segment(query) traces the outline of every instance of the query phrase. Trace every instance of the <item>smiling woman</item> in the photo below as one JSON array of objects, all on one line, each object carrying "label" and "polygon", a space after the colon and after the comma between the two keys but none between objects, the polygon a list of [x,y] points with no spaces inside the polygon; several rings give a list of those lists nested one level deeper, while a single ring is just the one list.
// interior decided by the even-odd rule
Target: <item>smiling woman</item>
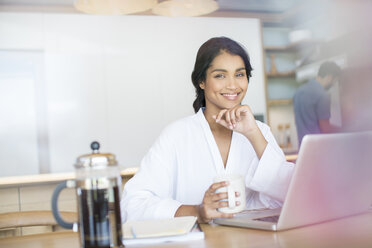
[{"label": "smiling woman", "polygon": [[232,55],[224,51],[214,59],[207,71],[207,79],[200,83],[199,82],[199,87],[203,90],[206,104],[206,106],[209,106],[208,109],[224,109],[233,107],[242,102],[248,87],[248,79],[246,76],[246,70],[243,61],[239,55]]},{"label": "smiling woman", "polygon": [[[223,37],[218,38],[213,38],[209,40],[209,42],[200,47],[196,60],[194,70],[192,74],[192,81],[195,88],[197,97],[193,105],[195,112],[196,112],[202,107],[206,107],[206,99],[205,94],[211,91],[213,86],[220,87],[230,87],[229,92],[225,92],[225,94],[240,94],[239,103],[243,100],[248,86],[248,80],[251,75],[252,68],[248,56],[241,46],[234,46],[230,43],[230,39]],[[235,87],[234,83],[236,79],[234,78],[241,79],[239,86],[243,86],[244,90],[243,89],[233,92]],[[214,83],[206,84],[207,75],[210,81],[217,81]],[[226,59],[231,61],[224,63]],[[230,86],[225,84],[231,84]]]},{"label": "smiling woman", "polygon": [[[261,122],[256,121],[249,106],[241,104],[247,90],[252,68],[247,54],[237,42],[225,37],[216,37],[205,42],[198,51],[192,77],[193,84],[196,90],[197,97],[193,105],[196,114],[177,121],[165,128],[160,136],[141,162],[141,170],[125,185],[122,203],[122,216],[124,220],[164,218],[170,218],[178,216],[197,216],[199,222],[203,223],[211,221],[215,218],[232,217],[233,213],[222,213],[217,209],[227,207],[227,193],[219,191],[230,183],[225,181],[213,183],[215,176],[226,174],[238,174],[244,179],[247,204],[242,208],[270,208],[279,207],[282,203],[286,194],[294,165],[286,162],[284,155],[275,140],[268,126]],[[234,192],[238,198],[240,193]],[[237,200],[236,205],[242,204]]]},{"label": "smiling woman", "polygon": [[203,88],[206,105],[210,109],[214,108],[215,110],[227,109],[231,108],[242,102],[248,87],[248,79],[246,75],[246,72],[243,61],[238,55],[232,55],[224,51],[214,59],[207,71],[207,79],[198,84],[202,90]]}]

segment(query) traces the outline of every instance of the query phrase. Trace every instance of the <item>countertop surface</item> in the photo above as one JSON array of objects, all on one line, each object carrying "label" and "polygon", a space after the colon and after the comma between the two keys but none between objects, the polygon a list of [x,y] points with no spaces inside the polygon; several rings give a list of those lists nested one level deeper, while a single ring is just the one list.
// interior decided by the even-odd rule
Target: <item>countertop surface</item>
[{"label": "countertop surface", "polygon": [[[213,225],[203,224],[201,227],[205,235],[205,239],[201,240],[171,243],[153,244],[145,246],[141,245],[129,246],[127,247],[157,247],[180,248],[224,248],[228,247],[237,248],[252,247],[303,248],[310,248],[314,247],[329,248],[372,247],[372,212],[310,226],[279,232],[264,231],[251,229]],[[33,247],[76,248],[80,247],[78,233],[68,232],[57,232],[51,233],[5,238],[0,238],[0,247],[5,247],[9,248],[18,247]]]},{"label": "countertop surface", "polygon": [[[18,176],[4,177],[0,177],[0,188],[8,187],[21,186],[36,184],[57,183],[66,180],[74,179],[76,177],[75,176],[74,172],[68,172],[66,173],[56,173],[44,174],[30,175]],[[125,178],[126,177],[132,177],[138,170],[138,168],[134,167],[132,168],[127,168],[121,171],[121,177]]]}]

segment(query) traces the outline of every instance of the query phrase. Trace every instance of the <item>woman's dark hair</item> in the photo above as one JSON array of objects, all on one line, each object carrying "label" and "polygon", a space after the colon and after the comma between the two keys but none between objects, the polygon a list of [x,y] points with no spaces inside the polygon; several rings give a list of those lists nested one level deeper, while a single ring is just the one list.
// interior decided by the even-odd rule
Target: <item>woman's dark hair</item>
[{"label": "woman's dark hair", "polygon": [[243,47],[235,41],[232,40],[226,37],[216,37],[208,40],[199,48],[191,78],[196,91],[196,98],[193,104],[193,106],[195,113],[198,112],[201,107],[205,107],[205,98],[203,89],[200,88],[200,83],[206,80],[206,72],[212,62],[216,56],[220,55],[223,51],[233,55],[237,55],[241,57],[245,65],[246,75],[248,79],[251,77],[251,73],[252,69],[249,57],[247,53]]}]

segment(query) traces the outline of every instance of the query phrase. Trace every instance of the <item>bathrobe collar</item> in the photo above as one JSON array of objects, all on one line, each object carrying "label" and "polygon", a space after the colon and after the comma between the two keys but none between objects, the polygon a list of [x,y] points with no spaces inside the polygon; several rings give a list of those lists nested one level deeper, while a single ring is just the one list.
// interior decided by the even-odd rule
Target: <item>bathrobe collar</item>
[{"label": "bathrobe collar", "polygon": [[207,142],[208,143],[209,151],[214,162],[214,164],[217,174],[225,174],[229,173],[229,169],[230,171],[232,166],[234,156],[233,155],[235,146],[234,145],[236,139],[236,135],[234,131],[232,134],[232,138],[231,142],[227,161],[225,169],[224,164],[219,150],[209,125],[204,115],[204,107],[198,111],[196,115],[197,115],[199,122],[201,126]]}]

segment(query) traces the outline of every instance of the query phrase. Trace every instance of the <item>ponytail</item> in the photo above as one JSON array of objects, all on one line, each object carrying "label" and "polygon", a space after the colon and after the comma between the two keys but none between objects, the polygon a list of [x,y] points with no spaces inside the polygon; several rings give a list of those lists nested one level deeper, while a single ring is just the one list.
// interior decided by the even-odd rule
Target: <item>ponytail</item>
[{"label": "ponytail", "polygon": [[197,89],[196,87],[196,98],[194,102],[193,103],[193,107],[196,114],[198,112],[200,108],[205,107],[205,99],[204,92],[200,87],[200,85]]}]

